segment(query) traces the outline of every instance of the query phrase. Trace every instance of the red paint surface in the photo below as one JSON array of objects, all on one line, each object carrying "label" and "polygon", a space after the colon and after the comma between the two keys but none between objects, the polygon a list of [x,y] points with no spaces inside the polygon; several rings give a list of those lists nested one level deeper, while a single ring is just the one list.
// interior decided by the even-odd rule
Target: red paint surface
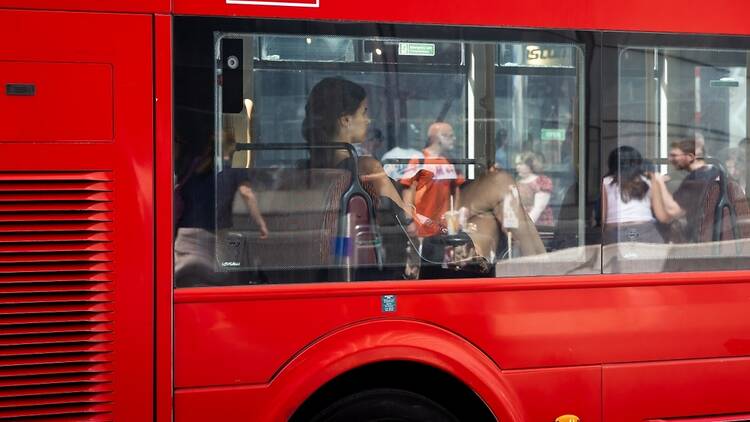
[{"label": "red paint surface", "polygon": [[[654,362],[614,365],[604,365],[602,372],[603,384],[604,420],[617,422],[658,419],[693,420],[681,418],[691,415],[712,415],[745,413],[745,417],[736,417],[732,419],[704,418],[697,421],[745,420],[750,403],[747,385],[750,378],[750,358],[737,358],[735,359],[713,359],[689,361],[663,362]],[[697,334],[693,341],[700,342],[701,338]]]},{"label": "red paint surface", "polygon": [[[470,343],[503,370],[535,369],[531,372],[513,371],[515,379],[502,377],[513,388],[501,390],[506,397],[520,397],[512,406],[528,412],[511,420],[532,420],[561,410],[559,414],[580,412],[595,416],[601,403],[596,372],[573,370],[566,384],[555,367],[593,367],[609,363],[730,358],[750,355],[750,343],[746,340],[750,331],[750,283],[746,274],[732,273],[682,274],[619,276],[406,282],[189,289],[176,291],[175,362],[176,406],[180,420],[191,421],[218,409],[212,403],[226,391],[244,400],[271,400],[288,413],[296,409],[298,397],[275,397],[274,390],[293,361],[308,364],[313,375],[306,379],[308,388],[325,383],[331,370],[324,361],[306,357],[307,351],[323,338],[339,356],[355,355],[369,347],[374,338],[380,338],[375,330],[357,339],[336,339],[340,328],[355,323],[366,327],[382,318],[400,318],[447,330],[458,344]],[[384,351],[380,359],[411,359],[410,336],[406,335],[395,340],[405,348]],[[380,312],[380,294],[396,294],[398,302],[395,316]],[[665,395],[667,400],[679,400],[681,390],[670,388],[671,378],[666,376],[653,396]],[[727,407],[707,400],[694,409],[699,414],[717,413]],[[226,410],[226,420],[240,420],[242,406]],[[475,375],[472,369],[450,370],[461,379]],[[534,382],[546,384],[549,376],[550,387],[546,391],[532,388]],[[750,404],[734,395],[734,406],[750,408]],[[750,360],[737,360],[738,369],[750,370]],[[496,389],[489,388],[483,399],[492,403]],[[542,406],[533,398],[546,397]],[[506,408],[492,407],[496,413]]]},{"label": "red paint surface", "polygon": [[[29,124],[0,124],[0,138],[4,141],[24,141],[28,142],[45,141],[72,141],[113,140],[113,78],[111,65],[95,63],[0,62],[0,86],[3,92],[0,96],[0,115],[9,122],[20,122]],[[29,84],[35,87],[35,95],[23,96],[5,95],[6,84]]]},{"label": "red paint surface", "polygon": [[170,11],[171,4],[170,0],[113,0],[109,1],[91,0],[65,0],[64,2],[57,0],[0,0],[0,9],[5,8],[30,9],[42,10],[65,11],[85,11],[108,12],[159,12],[166,13]]},{"label": "red paint surface", "polygon": [[173,240],[172,202],[173,190],[172,186],[173,174],[171,151],[172,145],[172,64],[171,56],[172,34],[171,15],[156,15],[154,20],[156,50],[160,52],[155,58],[155,90],[156,96],[155,157],[156,197],[155,201],[156,235],[156,316],[155,320],[156,338],[156,393],[155,397],[156,421],[171,421],[172,409],[172,370],[173,284],[172,280],[173,266],[172,244]]},{"label": "red paint surface", "polygon": [[[83,101],[64,104],[44,111],[42,105],[30,107],[40,113],[22,114],[11,120],[3,118],[3,125],[17,125],[20,134],[26,127],[30,132],[46,130],[46,142],[25,143],[0,141],[0,167],[3,171],[46,170],[112,170],[114,191],[114,292],[113,398],[115,420],[142,421],[151,419],[153,414],[153,325],[154,321],[153,280],[154,223],[153,190],[153,106],[152,19],[148,16],[18,11],[1,11],[0,16],[0,40],[0,60],[5,62],[38,63],[100,64],[111,69],[111,92],[108,109],[113,113],[113,130],[92,141],[109,142],[56,142],[54,126],[43,127],[47,114],[54,114],[75,120],[79,114],[88,115]],[[66,71],[55,77],[76,79],[75,75]],[[29,101],[45,101],[40,96]]]},{"label": "red paint surface", "polygon": [[565,414],[573,414],[579,417],[582,421],[595,422],[603,420],[602,415],[601,402],[597,399],[601,394],[602,383],[601,376],[601,368],[597,366],[582,366],[565,368],[507,371],[503,372],[503,377],[520,399],[524,421],[553,421],[558,417]]},{"label": "red paint surface", "polygon": [[426,364],[457,375],[492,407],[497,410],[496,415],[504,420],[519,420],[521,414],[515,403],[515,398],[501,377],[496,365],[477,348],[451,333],[423,322],[404,320],[377,320],[341,328],[334,334],[321,339],[291,360],[282,372],[270,384],[256,386],[222,387],[178,390],[175,396],[176,420],[197,420],[210,414],[219,420],[241,420],[248,417],[248,409],[253,409],[252,418],[256,421],[273,421],[286,420],[296,409],[289,403],[299,403],[320,385],[346,370],[388,359],[399,359]]},{"label": "red paint surface", "polygon": [[[474,389],[503,420],[540,420],[559,413],[577,413],[586,420],[626,420],[675,418],[687,414],[748,413],[750,402],[744,395],[750,367],[750,273],[730,273],[403,282],[273,286],[182,290],[175,293],[175,416],[177,420],[278,420],[291,414],[299,403],[319,386],[344,371],[367,363],[397,358],[426,363],[450,372]],[[35,63],[57,67],[80,64],[78,69],[111,68],[111,93],[99,89],[93,98],[68,98],[59,112],[71,122],[83,115],[94,121],[85,127],[40,128],[38,112],[21,114],[11,121],[24,139],[7,136],[5,141],[22,141],[36,133],[38,144],[0,143],[2,170],[56,169],[110,169],[115,172],[117,297],[115,414],[118,420],[148,420],[153,416],[155,392],[157,419],[171,419],[172,368],[171,213],[171,22],[169,16],[13,11],[8,8],[134,12],[170,12],[169,0],[94,1],[0,0],[0,37],[14,42],[0,43],[0,62]],[[736,34],[750,34],[750,3],[727,0],[701,2],[633,0],[621,3],[541,0],[522,2],[476,1],[398,2],[390,0],[369,4],[339,0],[322,0],[319,9],[230,5],[220,0],[174,0],[174,13],[301,19],[524,27]],[[398,294],[398,311],[392,316],[380,312],[381,294]],[[80,109],[103,102],[110,95],[111,120],[91,117],[107,108]],[[84,74],[65,70],[54,74],[68,80]],[[90,81],[107,80],[97,69]],[[81,138],[104,143],[80,143]],[[154,372],[158,386],[152,391]]]},{"label": "red paint surface", "polygon": [[223,0],[174,0],[175,14],[214,15],[260,17],[279,17],[301,19],[392,22],[514,27],[529,27],[569,29],[622,30],[654,32],[674,32],[736,34],[747,34],[750,27],[741,17],[750,15],[750,3],[734,0],[720,0],[709,2],[694,0],[685,1],[671,0],[660,1],[640,0],[628,0],[614,3],[605,1],[580,0],[570,1],[544,0],[517,1],[485,0],[464,1],[440,0],[430,2],[389,0],[374,2],[354,2],[346,0],[321,0],[318,8],[240,5],[228,4]]}]

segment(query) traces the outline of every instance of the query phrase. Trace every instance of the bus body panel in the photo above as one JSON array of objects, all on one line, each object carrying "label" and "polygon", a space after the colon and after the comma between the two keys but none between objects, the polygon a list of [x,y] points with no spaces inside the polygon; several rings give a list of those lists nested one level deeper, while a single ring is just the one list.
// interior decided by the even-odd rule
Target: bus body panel
[{"label": "bus body panel", "polygon": [[[750,358],[715,359],[606,365],[602,367],[603,389],[603,420],[616,422],[623,421],[645,420],[692,415],[701,415],[738,414],[736,418],[726,420],[746,420],[750,398],[747,393],[747,383],[750,378]],[[693,421],[692,417],[678,420]],[[733,340],[748,342],[746,338]],[[698,420],[724,420],[726,419],[696,419]],[[671,394],[663,394],[666,390]]]},{"label": "bus body panel", "polygon": [[[536,278],[529,280],[469,280],[388,284],[261,286],[177,292],[175,335],[176,420],[244,419],[259,407],[258,420],[278,420],[277,416],[288,416],[311,391],[342,372],[362,364],[400,356],[444,368],[479,392],[498,416],[513,420],[547,420],[551,409],[564,406],[590,420],[628,420],[696,414],[742,412],[749,407],[743,394],[750,367],[748,273],[736,273]],[[36,12],[3,10],[0,14],[0,34],[10,42],[0,45],[2,62],[102,64],[113,67],[113,119],[111,139],[75,139],[84,143],[2,143],[3,171],[114,169],[118,176],[117,276],[124,288],[118,291],[115,371],[117,419],[146,420],[152,412],[153,340],[153,225],[158,223],[159,300],[157,306],[162,332],[157,345],[160,397],[166,400],[170,393],[171,251],[171,200],[157,204],[161,220],[155,220],[153,172],[153,16]],[[563,4],[549,0],[499,5],[495,2],[408,4],[387,1],[368,7],[340,0],[320,0],[319,7],[266,6],[175,0],[175,12],[185,14],[495,26],[736,34],[747,34],[748,4],[724,0],[704,5],[636,0],[614,11],[612,4],[583,1]],[[163,106],[157,107],[158,197],[171,197],[171,77],[168,15],[157,19],[157,95]],[[140,0],[104,3],[85,0],[70,2],[1,0],[0,8],[135,12],[169,12],[167,0]],[[474,358],[484,375],[453,356],[443,356],[424,345],[441,336],[455,351]],[[398,295],[397,321],[387,321],[380,307],[382,294]],[[360,350],[376,337],[380,346],[347,356],[341,344]],[[394,334],[389,324],[404,326],[391,339],[376,327],[381,324]],[[334,355],[343,364],[320,367],[320,359]],[[424,333],[421,347],[404,345],[403,338],[417,338]],[[35,128],[40,119],[20,120],[14,123]],[[169,409],[158,413],[157,420],[169,420]],[[310,381],[301,391],[289,388]],[[532,409],[542,400],[551,406]]]},{"label": "bus body panel", "polygon": [[[497,365],[478,349],[463,339],[441,328],[413,320],[384,320],[380,319],[346,326],[317,340],[291,359],[268,383],[233,387],[225,385],[205,388],[177,388],[176,393],[176,415],[179,420],[201,420],[209,415],[226,421],[246,419],[249,409],[258,409],[257,420],[277,421],[287,419],[305,399],[324,384],[342,373],[368,364],[386,361],[408,361],[432,366],[456,377],[479,395],[498,417],[504,420],[520,420],[522,415],[518,400],[504,381]],[[244,360],[239,354],[234,359]]]},{"label": "bus body panel", "polygon": [[721,0],[713,2],[693,2],[689,5],[675,0],[656,2],[645,0],[634,0],[616,5],[607,2],[580,0],[569,2],[559,2],[554,0],[512,1],[481,0],[469,2],[457,2],[449,0],[440,0],[428,3],[388,0],[366,4],[341,0],[273,0],[260,2],[249,0],[210,0],[206,1],[174,0],[174,13],[182,14],[302,19],[439,24],[567,29],[581,29],[656,32],[735,34],[748,34],[748,25],[741,17],[750,14],[750,5],[736,0]]},{"label": "bus body panel", "polygon": [[527,421],[553,421],[559,416],[566,414],[573,414],[586,421],[602,421],[602,406],[601,399],[602,381],[601,366],[586,366],[503,371],[503,377],[512,390],[514,394],[521,398],[519,401],[523,416],[520,420]]},{"label": "bus body panel", "polygon": [[[4,294],[17,285],[17,291],[3,296],[4,371],[13,370],[6,357],[28,349],[17,361],[46,363],[43,369],[60,381],[71,374],[96,394],[77,403],[76,394],[66,394],[62,385],[54,398],[18,398],[32,406],[24,409],[12,409],[18,418],[37,412],[80,420],[86,418],[140,421],[153,417],[154,324],[153,91],[152,20],[151,16],[37,11],[1,11],[0,24],[0,69],[13,68],[13,72],[0,71],[0,116],[12,116],[19,108],[27,111],[2,121],[4,134],[22,134],[27,137],[0,136],[0,171],[3,181],[3,246],[7,258],[8,236],[27,237],[32,240],[11,246],[38,257],[21,265],[4,266],[2,273]],[[53,319],[63,334],[37,335],[49,354],[32,350],[26,339],[7,337],[10,333],[45,325]],[[7,404],[14,394],[25,396],[40,382],[39,388],[56,388],[54,381],[32,376],[21,379],[29,385],[25,393],[20,389],[2,390]],[[33,95],[19,96],[6,95],[7,83],[36,87]],[[77,308],[95,323],[89,331],[67,325],[81,316],[70,311]],[[87,115],[106,120],[81,129]],[[22,228],[7,230],[7,223],[20,215],[30,218],[13,224]],[[15,310],[6,306],[14,300],[31,302]],[[77,267],[92,278],[76,279]],[[55,353],[70,351],[66,359],[56,360]],[[68,363],[89,357],[81,368]],[[55,121],[67,127],[56,133]],[[79,347],[73,339],[86,336]],[[8,315],[19,322],[15,325],[7,320]],[[74,393],[79,391],[75,384],[68,384]],[[74,249],[83,244],[92,249]],[[19,199],[8,200],[9,192]],[[81,241],[66,244],[72,237]]]},{"label": "bus body panel", "polygon": [[0,9],[5,8],[30,9],[43,10],[72,11],[95,12],[117,12],[140,13],[152,13],[156,12],[169,13],[171,8],[170,0],[117,0],[104,2],[95,0],[76,0],[63,2],[52,0],[0,0]]},{"label": "bus body panel", "polygon": [[[231,288],[234,300],[192,303],[182,300],[182,290],[177,293],[175,337],[175,381],[177,387],[265,383],[289,359],[316,339],[347,324],[391,316],[380,309],[380,294],[395,294],[397,299],[395,317],[426,321],[455,333],[483,350],[504,369],[514,369],[678,359],[749,356],[750,343],[742,340],[749,331],[750,310],[747,306],[747,283],[715,283],[723,278],[718,273],[712,284],[602,287],[585,287],[587,280],[596,283],[593,278],[571,276],[568,288],[558,283],[545,287],[545,280],[537,278],[535,290],[524,289],[522,279],[424,283],[424,288],[441,288],[442,294],[417,293],[412,283],[396,283],[381,287],[376,294],[360,284],[351,284],[331,292],[331,286],[297,286],[298,297],[277,299],[270,293],[275,287]],[[225,362],[223,368],[214,368],[210,362]]]},{"label": "bus body panel", "polygon": [[172,134],[173,93],[172,86],[172,17],[168,15],[157,15],[154,19],[155,50],[160,53],[155,55],[155,132],[155,185],[156,267],[155,272],[158,282],[155,287],[156,307],[155,312],[156,348],[155,397],[156,421],[167,421],[172,419],[173,371],[173,287],[171,282],[173,270],[173,234],[172,225],[173,205],[171,200],[173,193]]},{"label": "bus body panel", "polygon": [[[459,341],[454,347],[481,350],[502,369],[503,395],[520,398],[510,420],[544,420],[566,413],[586,415],[586,420],[599,420],[602,405],[615,409],[601,420],[633,420],[632,416],[655,417],[681,416],[677,404],[622,410],[636,402],[641,393],[628,385],[639,378],[640,365],[627,362],[665,361],[647,364],[652,370],[654,388],[647,390],[656,403],[678,403],[686,385],[684,377],[671,376],[683,370],[667,360],[681,360],[690,370],[693,394],[710,398],[695,407],[696,414],[721,414],[744,410],[737,388],[750,367],[749,355],[748,332],[747,284],[737,273],[708,274],[642,275],[640,284],[622,276],[596,277],[538,278],[531,282],[520,279],[411,283],[398,281],[386,287],[376,283],[334,284],[326,286],[257,286],[253,288],[196,289],[176,292],[175,371],[177,417],[181,420],[218,411],[225,412],[226,420],[240,419],[251,403],[274,403],[294,410],[304,396],[279,396],[281,377],[297,364],[305,364],[315,380],[291,390],[306,392],[357,365],[336,366],[307,356],[323,338],[337,345],[329,349],[339,360],[360,353],[359,344],[370,348],[378,360],[418,359],[414,350],[378,346],[383,337],[403,346],[420,337],[418,330],[380,333],[377,328],[390,316],[381,311],[381,294],[396,294],[397,316],[446,330]],[[473,372],[448,366],[445,370],[463,381]],[[356,324],[358,337],[338,339],[351,323]],[[715,372],[698,370],[721,366],[731,359],[731,369]],[[497,414],[507,407],[490,407]],[[444,348],[433,344],[433,353]]]}]

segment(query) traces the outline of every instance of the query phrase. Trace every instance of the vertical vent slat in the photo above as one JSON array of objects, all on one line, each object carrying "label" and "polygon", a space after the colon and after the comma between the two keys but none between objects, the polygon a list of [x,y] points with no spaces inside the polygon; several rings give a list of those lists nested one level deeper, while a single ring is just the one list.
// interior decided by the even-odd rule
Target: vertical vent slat
[{"label": "vertical vent slat", "polygon": [[17,171],[0,173],[0,421],[112,421],[113,386],[114,294],[114,180],[112,171]]}]

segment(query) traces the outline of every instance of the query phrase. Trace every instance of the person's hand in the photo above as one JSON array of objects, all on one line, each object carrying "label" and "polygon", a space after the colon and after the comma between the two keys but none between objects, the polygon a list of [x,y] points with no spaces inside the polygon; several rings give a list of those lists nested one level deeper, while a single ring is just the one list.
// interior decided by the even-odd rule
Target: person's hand
[{"label": "person's hand", "polygon": [[259,224],[259,233],[260,231],[259,237],[260,239],[264,239],[268,238],[269,232],[265,223],[266,222],[261,222],[263,223]]},{"label": "person's hand", "polygon": [[406,230],[409,236],[414,237],[417,235],[417,225],[413,220],[411,223],[407,225]]},{"label": "person's hand", "polygon": [[647,175],[652,182],[663,182],[664,180],[665,176],[659,173],[655,172],[647,172]]}]

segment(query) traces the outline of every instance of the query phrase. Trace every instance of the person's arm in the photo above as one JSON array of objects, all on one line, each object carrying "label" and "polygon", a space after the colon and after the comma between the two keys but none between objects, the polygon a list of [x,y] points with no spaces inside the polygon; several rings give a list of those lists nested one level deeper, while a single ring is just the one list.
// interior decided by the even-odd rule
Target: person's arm
[{"label": "person's arm", "polygon": [[250,216],[254,222],[258,225],[260,233],[260,238],[263,239],[267,238],[269,233],[264,219],[259,209],[256,197],[248,182],[244,182],[239,185],[239,192],[248,209]]},{"label": "person's arm", "polygon": [[545,210],[548,205],[549,204],[553,187],[552,180],[544,175],[538,175],[534,182],[537,190],[534,195],[534,200],[531,211],[529,209],[529,216],[535,224]]},{"label": "person's arm", "polygon": [[663,223],[667,223],[672,221],[685,215],[685,211],[680,206],[674,199],[667,188],[663,177],[659,174],[655,173],[650,173],[652,195],[651,199],[652,205],[652,210],[657,220]]},{"label": "person's arm", "polygon": [[409,186],[404,188],[402,192],[402,197],[405,209],[413,209],[415,201],[414,200],[416,193],[416,184],[412,184]]},{"label": "person's arm", "polygon": [[394,187],[379,161],[369,156],[367,157],[361,157],[359,161],[360,179],[364,182],[372,183],[374,189],[377,194],[388,198],[405,211],[411,213],[410,208],[404,204],[403,200]]},{"label": "person's arm", "polygon": [[411,217],[416,214],[413,202],[416,189],[416,183],[413,183],[403,191],[404,199],[399,195],[383,168],[379,161],[371,157],[363,157],[359,159],[360,179],[364,182],[371,182],[375,191],[380,196],[387,197],[400,208],[401,208],[407,221],[402,222],[407,225],[407,231],[412,235],[416,233],[416,226]]},{"label": "person's arm", "polygon": [[534,223],[535,223],[544,211],[549,203],[551,196],[550,192],[542,191],[537,191],[534,196],[534,202],[532,208],[529,212],[529,216]]},{"label": "person's arm", "polygon": [[404,188],[402,192],[404,207],[405,210],[409,210],[406,215],[410,217],[406,228],[408,233],[412,236],[415,236],[417,233],[417,226],[415,222],[411,220],[412,212],[416,213],[415,201],[414,200],[416,193],[416,184],[414,183],[409,186]]}]

